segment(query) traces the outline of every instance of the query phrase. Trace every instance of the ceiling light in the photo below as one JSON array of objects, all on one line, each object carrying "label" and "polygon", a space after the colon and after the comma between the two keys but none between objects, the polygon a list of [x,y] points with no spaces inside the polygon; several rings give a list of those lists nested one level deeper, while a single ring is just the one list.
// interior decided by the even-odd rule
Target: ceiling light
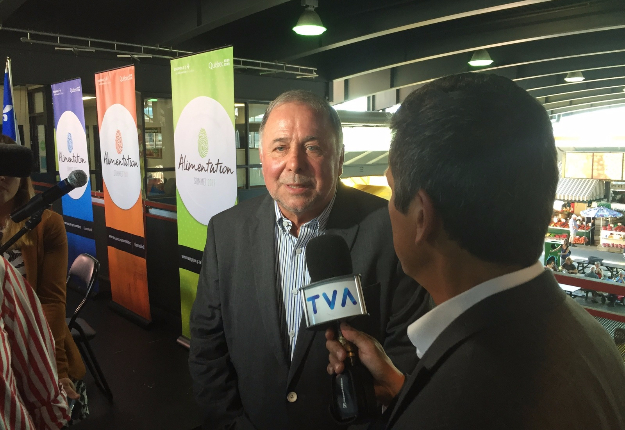
[{"label": "ceiling light", "polygon": [[487,66],[493,63],[493,61],[488,53],[485,48],[474,52],[471,59],[468,64],[474,67]]},{"label": "ceiling light", "polygon": [[565,78],[563,79],[567,82],[571,83],[580,82],[586,79],[580,71],[576,71],[574,72],[569,72]]},{"label": "ceiling light", "polygon": [[295,27],[292,30],[301,35],[310,36],[314,36],[319,35],[326,31],[326,29],[323,25],[319,16],[313,9],[318,6],[318,0],[302,0],[302,6],[308,6],[306,8],[300,17]]},{"label": "ceiling light", "polygon": [[83,95],[82,100],[87,100],[94,99],[97,97],[93,96],[84,96]]}]

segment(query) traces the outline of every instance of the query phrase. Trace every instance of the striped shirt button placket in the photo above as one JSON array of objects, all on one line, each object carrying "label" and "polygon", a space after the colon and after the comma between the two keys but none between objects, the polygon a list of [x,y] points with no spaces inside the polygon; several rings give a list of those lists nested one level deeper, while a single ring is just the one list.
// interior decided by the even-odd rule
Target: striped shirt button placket
[{"label": "striped shirt button placket", "polygon": [[334,197],[321,214],[316,218],[300,226],[298,238],[290,233],[292,222],[283,216],[277,203],[274,202],[276,219],[275,228],[275,250],[277,283],[282,293],[282,300],[286,322],[286,331],[289,337],[290,353],[291,359],[295,349],[302,313],[301,300],[298,293],[300,288],[311,283],[306,263],[305,250],[308,243],[314,237],[324,234],[329,216],[334,203]]}]

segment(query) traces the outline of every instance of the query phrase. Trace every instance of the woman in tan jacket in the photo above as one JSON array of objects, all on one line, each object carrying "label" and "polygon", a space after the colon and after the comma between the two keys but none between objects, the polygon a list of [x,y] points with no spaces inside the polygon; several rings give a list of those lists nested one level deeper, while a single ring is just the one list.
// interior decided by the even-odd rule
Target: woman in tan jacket
[{"label": "woman in tan jacket", "polygon": [[[84,364],[66,323],[66,280],[68,265],[68,251],[67,238],[63,220],[60,215],[50,210],[44,210],[40,224],[37,227],[25,235],[8,250],[5,256],[25,278],[35,291],[41,303],[55,341],[56,360],[59,382],[64,388],[69,398],[78,399],[86,406],[86,394],[82,380],[86,372]],[[23,226],[24,222],[15,223],[8,217],[14,209],[23,206],[34,194],[31,178],[0,177],[0,244],[9,239]],[[0,134],[0,143],[14,143],[9,137]]]}]

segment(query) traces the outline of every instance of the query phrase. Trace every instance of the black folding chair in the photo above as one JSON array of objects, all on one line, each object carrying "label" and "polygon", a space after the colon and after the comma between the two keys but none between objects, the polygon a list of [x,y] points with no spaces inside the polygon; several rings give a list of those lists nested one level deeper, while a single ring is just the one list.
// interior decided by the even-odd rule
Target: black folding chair
[{"label": "black folding chair", "polygon": [[97,277],[99,269],[99,262],[91,255],[84,253],[77,256],[69,270],[67,281],[67,290],[71,289],[85,295],[75,310],[71,318],[67,318],[67,322],[73,338],[90,372],[94,378],[96,384],[105,395],[112,401],[113,395],[100,367],[94,354],[89,342],[96,336],[95,330],[83,319],[77,317],[90,296],[93,285]]}]

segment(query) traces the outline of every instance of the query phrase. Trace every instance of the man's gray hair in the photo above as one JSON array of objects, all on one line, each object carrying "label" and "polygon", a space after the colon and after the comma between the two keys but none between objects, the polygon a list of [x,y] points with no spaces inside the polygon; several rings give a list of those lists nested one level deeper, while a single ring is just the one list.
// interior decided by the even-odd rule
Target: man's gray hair
[{"label": "man's gray hair", "polygon": [[270,103],[264,115],[260,125],[259,132],[262,141],[262,135],[264,128],[273,109],[285,103],[298,103],[303,104],[309,107],[314,111],[320,114],[325,115],[329,118],[332,130],[335,137],[338,153],[343,148],[343,135],[341,122],[337,113],[330,105],[327,101],[318,95],[312,92],[303,90],[292,90],[283,93]]}]

